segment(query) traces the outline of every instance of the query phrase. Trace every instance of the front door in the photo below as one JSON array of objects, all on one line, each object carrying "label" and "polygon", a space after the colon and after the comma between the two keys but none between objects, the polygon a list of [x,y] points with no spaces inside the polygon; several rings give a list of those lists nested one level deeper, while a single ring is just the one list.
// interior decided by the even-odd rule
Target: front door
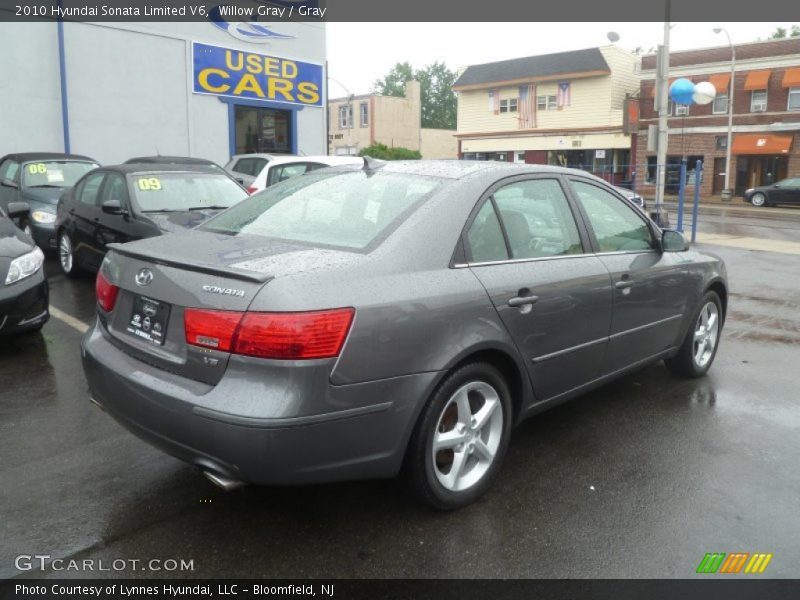
[{"label": "front door", "polygon": [[292,138],[295,134],[292,130],[292,111],[242,106],[235,106],[235,154],[268,153],[288,154],[292,152]]},{"label": "front door", "polygon": [[613,283],[613,314],[611,322],[608,351],[604,361],[603,372],[609,374],[660,353],[677,343],[685,311],[689,286],[688,266],[684,261],[682,253],[662,253],[653,231],[642,215],[626,201],[601,184],[580,178],[571,178],[571,184],[587,221],[597,255],[609,272]]},{"label": "front door", "polygon": [[721,193],[725,186],[725,158],[718,158],[720,157],[714,159],[714,171],[712,193],[717,194]]},{"label": "front door", "polygon": [[76,187],[70,213],[70,217],[74,224],[73,237],[73,251],[76,262],[90,269],[98,269],[104,256],[104,248],[99,236],[99,227],[101,212],[99,206],[100,191],[106,172],[101,171],[91,173],[83,178]]},{"label": "front door", "polygon": [[558,178],[538,178],[526,177],[491,190],[469,228],[465,239],[470,267],[486,289],[504,324],[526,362],[537,398],[543,400],[558,396],[595,379],[606,348],[611,311],[611,284],[608,272],[598,257],[585,254],[584,245],[588,240],[581,237],[567,197]]}]

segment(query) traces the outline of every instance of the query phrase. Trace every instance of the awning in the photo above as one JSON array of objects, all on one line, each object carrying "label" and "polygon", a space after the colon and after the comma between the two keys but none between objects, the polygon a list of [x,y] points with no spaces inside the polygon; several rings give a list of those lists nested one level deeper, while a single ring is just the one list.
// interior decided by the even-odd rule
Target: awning
[{"label": "awning", "polygon": [[717,74],[709,76],[709,81],[715,88],[717,94],[726,94],[727,96],[731,74],[727,73],[725,74]]},{"label": "awning", "polygon": [[784,74],[782,82],[782,88],[796,87],[800,87],[800,67],[795,67],[793,68],[787,68]]},{"label": "awning", "polygon": [[745,82],[744,89],[749,91],[758,90],[766,90],[768,86],[768,81],[771,73],[771,69],[766,70],[752,71],[748,72]]},{"label": "awning", "polygon": [[755,134],[736,134],[733,140],[731,152],[736,155],[771,155],[788,154],[792,144],[793,136],[789,135],[763,134],[757,133]]},{"label": "awning", "polygon": [[[655,99],[657,87],[657,80],[656,80],[652,89],[651,88],[651,92],[650,96]],[[677,77],[673,77],[668,79],[667,92],[669,95],[669,89],[674,81],[679,78]]]}]

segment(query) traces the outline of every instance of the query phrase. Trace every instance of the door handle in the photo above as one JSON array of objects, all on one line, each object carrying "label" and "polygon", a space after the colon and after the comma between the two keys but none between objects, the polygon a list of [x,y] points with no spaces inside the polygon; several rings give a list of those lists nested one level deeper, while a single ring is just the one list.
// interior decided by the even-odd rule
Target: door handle
[{"label": "door handle", "polygon": [[517,296],[509,299],[507,303],[509,307],[520,307],[528,305],[532,305],[538,301],[538,296]]},{"label": "door handle", "polygon": [[629,288],[633,286],[634,282],[633,281],[629,279],[624,279],[626,280],[622,280],[615,283],[615,288],[621,290]]}]

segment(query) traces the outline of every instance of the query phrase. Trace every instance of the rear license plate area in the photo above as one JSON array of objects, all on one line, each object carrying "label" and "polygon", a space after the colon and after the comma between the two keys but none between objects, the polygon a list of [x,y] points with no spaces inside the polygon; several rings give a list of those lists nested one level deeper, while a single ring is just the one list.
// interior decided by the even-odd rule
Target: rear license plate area
[{"label": "rear license plate area", "polygon": [[148,343],[158,346],[163,346],[170,313],[170,305],[144,296],[135,296],[130,317],[126,326],[126,332]]}]

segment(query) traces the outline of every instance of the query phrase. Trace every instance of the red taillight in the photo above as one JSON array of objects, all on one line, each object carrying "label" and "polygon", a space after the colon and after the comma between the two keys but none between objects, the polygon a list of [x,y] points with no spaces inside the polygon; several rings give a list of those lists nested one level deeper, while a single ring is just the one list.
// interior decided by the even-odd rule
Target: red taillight
[{"label": "red taillight", "polygon": [[184,318],[187,343],[198,346],[213,348],[238,354],[275,359],[310,359],[331,358],[339,355],[350,328],[355,311],[351,307],[321,311],[275,313],[253,312],[242,313],[196,309],[186,309]]},{"label": "red taillight", "polygon": [[184,312],[184,323],[186,340],[188,344],[226,351],[230,351],[236,329],[242,317],[242,313],[238,312],[191,309],[187,308]]},{"label": "red taillight", "polygon": [[104,276],[102,272],[98,272],[95,289],[98,305],[106,312],[111,312],[114,308],[119,289],[117,286],[111,284]]},{"label": "red taillight", "polygon": [[258,190],[259,189],[253,186],[248,186],[247,188],[246,186],[246,191],[251,195],[257,192]]}]

